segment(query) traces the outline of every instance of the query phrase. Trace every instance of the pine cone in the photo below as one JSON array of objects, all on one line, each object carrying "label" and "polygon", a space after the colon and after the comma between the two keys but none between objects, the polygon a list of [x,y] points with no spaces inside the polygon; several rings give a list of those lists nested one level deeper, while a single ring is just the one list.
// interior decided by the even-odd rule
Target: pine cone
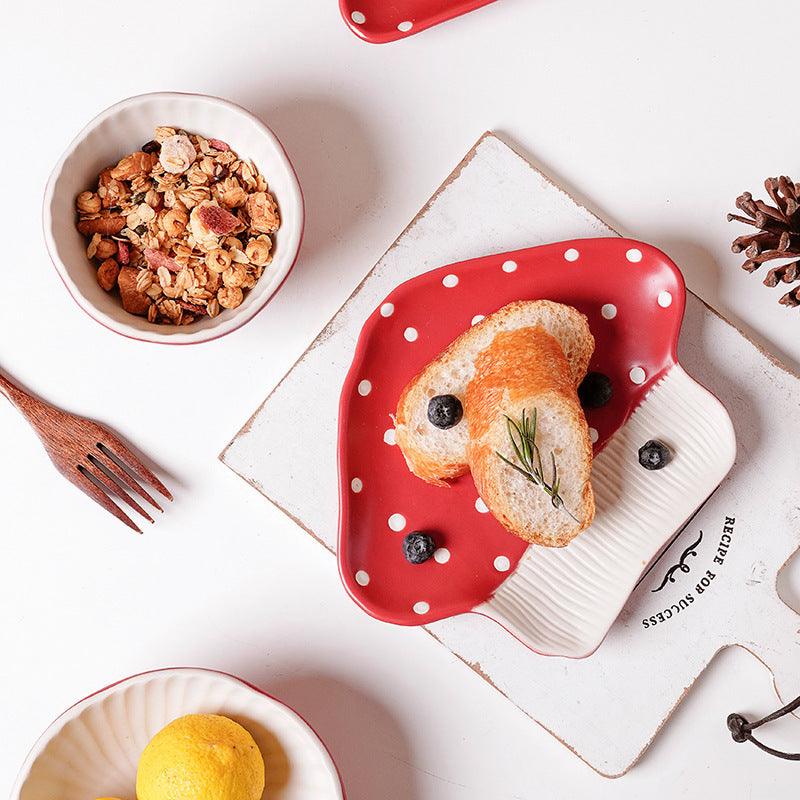
[{"label": "pine cone", "polygon": [[[733,241],[732,248],[733,253],[745,252],[747,259],[741,267],[749,272],[755,271],[764,263],[778,259],[800,258],[800,184],[796,184],[785,175],[778,178],[768,178],[765,182],[765,188],[774,205],[772,206],[761,200],[755,200],[748,191],[737,198],[735,206],[747,216],[727,214],[728,221],[738,221],[758,228],[761,232],[740,236]],[[773,288],[782,282],[788,284],[800,281],[800,259],[771,268],[762,283]],[[800,285],[781,297],[779,301],[782,305],[794,307],[800,306]]]}]

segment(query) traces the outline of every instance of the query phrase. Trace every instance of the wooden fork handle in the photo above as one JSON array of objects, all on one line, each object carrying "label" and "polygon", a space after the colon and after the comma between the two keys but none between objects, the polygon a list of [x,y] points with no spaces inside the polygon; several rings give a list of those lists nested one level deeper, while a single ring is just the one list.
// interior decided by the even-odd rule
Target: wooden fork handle
[{"label": "wooden fork handle", "polygon": [[0,369],[0,394],[3,394],[31,423],[35,424],[41,417],[43,411],[51,407],[43,401],[35,397],[12,381]]}]

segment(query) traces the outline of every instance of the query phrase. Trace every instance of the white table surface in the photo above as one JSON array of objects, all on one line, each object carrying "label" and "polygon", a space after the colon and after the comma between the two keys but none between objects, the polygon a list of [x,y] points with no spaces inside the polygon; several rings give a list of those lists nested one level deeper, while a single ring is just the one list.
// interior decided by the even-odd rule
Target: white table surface
[{"label": "white table surface", "polygon": [[[795,797],[799,768],[730,741],[723,724],[730,710],[757,716],[775,707],[770,675],[745,651],[725,651],[699,681],[640,764],[618,781],[603,780],[421,631],[392,628],[366,617],[344,596],[331,555],[216,460],[216,456],[477,137],[489,127],[562,181],[620,231],[661,246],[683,267],[691,289],[750,331],[795,369],[800,368],[800,313],[777,306],[777,293],[741,271],[728,243],[740,231],[723,220],[738,193],[781,171],[800,176],[796,136],[800,110],[791,100],[791,46],[759,47],[800,25],[800,6],[785,0],[760,8],[740,0],[651,4],[507,0],[392,46],[368,47],[345,30],[334,0],[263,2],[168,4],[145,0],[133,5],[94,1],[77,3],[17,2],[5,9],[0,60],[4,82],[0,216],[6,291],[0,300],[0,365],[47,399],[111,424],[161,466],[177,501],[144,537],[133,536],[56,475],[33,435],[9,405],[0,405],[0,687],[0,794],[7,794],[21,760],[37,735],[63,708],[102,685],[137,671],[175,664],[220,667],[253,681],[295,706],[324,736],[342,770],[351,800],[530,800],[534,798]],[[74,306],[55,276],[42,246],[39,215],[43,183],[64,146],[92,115],[123,96],[163,89],[205,92],[231,98],[263,116],[286,144],[306,193],[308,225],[302,256],[292,276],[266,312],[226,339],[192,348],[162,348],[131,342],[100,328]],[[764,733],[775,745],[800,751],[800,723],[793,718]],[[800,610],[800,558],[781,575],[782,595]]]}]

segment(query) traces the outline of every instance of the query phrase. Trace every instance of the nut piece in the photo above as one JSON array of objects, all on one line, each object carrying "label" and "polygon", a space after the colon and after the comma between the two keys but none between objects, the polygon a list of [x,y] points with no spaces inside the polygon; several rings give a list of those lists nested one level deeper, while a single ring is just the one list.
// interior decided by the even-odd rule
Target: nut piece
[{"label": "nut piece", "polygon": [[150,305],[150,301],[147,295],[137,289],[137,278],[140,271],[133,267],[123,267],[120,271],[117,279],[123,308],[128,312],[135,315],[143,316],[147,315]]},{"label": "nut piece", "polygon": [[166,172],[173,174],[180,174],[188,170],[197,157],[196,150],[188,137],[181,134],[176,134],[162,140],[159,159]]},{"label": "nut piece", "polygon": [[78,221],[77,229],[84,235],[91,235],[97,233],[104,235],[114,235],[119,233],[125,226],[125,217],[118,215],[107,215],[96,218]]},{"label": "nut piece", "polygon": [[99,259],[103,260],[111,258],[117,254],[118,248],[117,243],[113,239],[103,238],[97,244],[95,255]]},{"label": "nut piece", "polygon": [[107,292],[111,291],[115,285],[120,271],[117,262],[112,258],[106,258],[99,267],[97,273],[97,279],[100,286]]},{"label": "nut piece", "polygon": [[115,180],[131,180],[139,176],[145,175],[151,171],[157,160],[155,154],[137,151],[121,159],[116,166],[110,172],[110,177]]}]

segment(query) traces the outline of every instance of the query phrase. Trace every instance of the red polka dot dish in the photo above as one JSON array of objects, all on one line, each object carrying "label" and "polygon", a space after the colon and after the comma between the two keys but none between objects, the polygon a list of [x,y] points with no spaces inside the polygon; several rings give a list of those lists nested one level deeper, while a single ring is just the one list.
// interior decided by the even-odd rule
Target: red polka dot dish
[{"label": "red polka dot dish", "polygon": [[489,4],[495,0],[398,0],[389,4],[383,0],[340,0],[340,11],[349,28],[359,37],[368,42],[376,44],[391,42],[410,36],[425,29]]},{"label": "red polka dot dish", "polygon": [[[685,285],[678,267],[660,250],[633,240],[605,238],[570,241],[475,259],[433,270],[398,286],[373,312],[362,329],[340,399],[338,456],[340,507],[338,559],[341,577],[350,596],[373,617],[396,624],[417,626],[471,611],[492,618],[531,649],[544,654],[577,657],[589,655],[599,645],[645,569],[729,472],[735,456],[735,437],[730,419],[721,402],[684,372],[675,354],[685,305]],[[608,404],[585,411],[595,451],[592,476],[597,511],[594,524],[563,549],[530,545],[505,530],[488,512],[468,473],[452,482],[450,489],[429,485],[410,473],[395,442],[392,416],[403,388],[423,367],[472,324],[513,301],[547,299],[573,306],[586,315],[597,346],[588,369],[608,376],[614,391]],[[414,530],[431,534],[436,548],[432,558],[412,565],[403,554],[403,538]],[[667,443],[673,455],[667,468],[649,472],[638,463],[638,449],[652,439]]]}]

